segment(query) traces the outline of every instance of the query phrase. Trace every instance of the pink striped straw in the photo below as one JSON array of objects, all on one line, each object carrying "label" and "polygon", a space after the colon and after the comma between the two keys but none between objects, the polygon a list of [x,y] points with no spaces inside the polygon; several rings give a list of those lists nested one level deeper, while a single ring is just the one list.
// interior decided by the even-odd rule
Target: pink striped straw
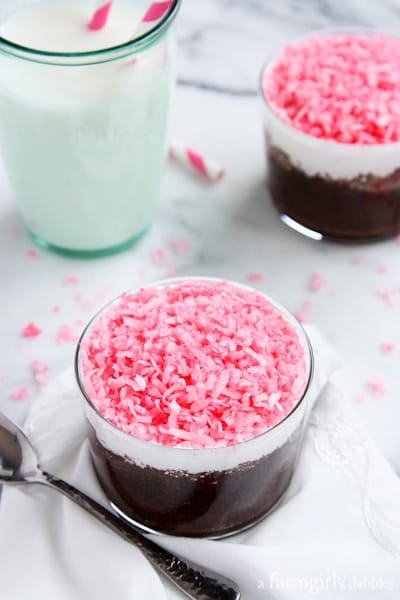
[{"label": "pink striped straw", "polygon": [[[162,20],[170,8],[174,1],[175,0],[154,1],[148,8],[133,32],[132,37],[135,37],[143,34]],[[88,25],[88,28],[93,31],[101,30],[106,25],[112,5],[112,0],[105,3],[101,0],[101,3],[94,13]]]},{"label": "pink striped straw", "polygon": [[174,1],[175,0],[166,0],[162,1],[157,1],[152,3],[147,10],[135,28],[132,34],[132,38],[143,34],[154,27],[158,23],[162,20],[169,10]]},{"label": "pink striped straw", "polygon": [[105,3],[102,1],[100,6],[94,13],[87,27],[92,31],[97,31],[102,29],[106,25],[112,4],[112,0]]},{"label": "pink striped straw", "polygon": [[195,151],[181,142],[175,140],[170,143],[169,152],[169,158],[176,160],[179,163],[200,174],[204,177],[211,181],[219,181],[224,175],[225,169],[209,158]]}]

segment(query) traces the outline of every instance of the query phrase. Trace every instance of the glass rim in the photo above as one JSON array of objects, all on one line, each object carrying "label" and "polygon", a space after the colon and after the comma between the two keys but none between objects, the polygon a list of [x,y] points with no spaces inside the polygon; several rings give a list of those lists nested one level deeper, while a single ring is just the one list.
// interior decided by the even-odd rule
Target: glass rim
[{"label": "glass rim", "polygon": [[[138,444],[142,444],[144,447],[150,445],[154,448],[158,448],[178,454],[185,452],[195,452],[196,454],[208,452],[215,453],[221,453],[248,445],[282,428],[292,417],[304,403],[312,384],[314,372],[314,356],[312,347],[309,337],[299,320],[283,306],[264,293],[249,286],[228,279],[203,276],[185,276],[158,280],[149,284],[136,287],[119,295],[102,306],[93,316],[86,325],[81,334],[76,347],[74,362],[75,378],[79,389],[88,407],[109,427],[127,440],[133,440]],[[118,302],[123,294],[132,294],[144,288],[175,285],[189,281],[226,282],[247,290],[259,293],[267,299],[289,323],[295,328],[306,355],[307,378],[304,389],[296,403],[283,419],[265,431],[247,440],[226,446],[203,448],[180,447],[163,445],[137,437],[121,429],[104,417],[94,404],[87,394],[81,377],[80,360],[80,353],[81,347],[91,327],[102,314],[110,307]]]},{"label": "glass rim", "polygon": [[[282,51],[286,46],[295,45],[312,38],[317,37],[329,37],[329,35],[352,34],[356,33],[373,36],[381,35],[385,33],[381,30],[372,26],[350,25],[326,27],[315,29],[288,39],[278,45],[275,45],[267,55],[262,64],[258,82],[258,93],[263,105],[282,126],[300,139],[311,141],[322,146],[330,145],[336,147],[351,149],[363,152],[378,151],[383,148],[400,146],[400,141],[394,142],[366,144],[353,144],[346,142],[339,142],[333,139],[318,138],[293,127],[286,122],[282,118],[273,108],[270,102],[264,92],[263,85],[264,77],[267,71],[279,57]],[[387,34],[391,37],[400,40],[400,36],[396,36],[392,34]]]},{"label": "glass rim", "polygon": [[180,6],[182,0],[173,0],[172,4],[160,21],[144,33],[125,42],[117,45],[88,51],[74,52],[58,52],[36,49],[16,43],[4,37],[0,36],[0,54],[4,54],[9,56],[43,64],[71,66],[75,65],[92,64],[103,62],[108,62],[130,54],[136,50],[140,51],[146,48],[158,39],[169,27],[175,18]]}]

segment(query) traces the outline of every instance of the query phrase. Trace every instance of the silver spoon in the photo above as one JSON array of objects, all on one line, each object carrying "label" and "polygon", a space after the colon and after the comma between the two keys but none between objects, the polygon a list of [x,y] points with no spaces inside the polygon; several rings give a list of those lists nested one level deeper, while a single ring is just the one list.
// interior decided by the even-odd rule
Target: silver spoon
[{"label": "silver spoon", "polygon": [[163,574],[185,594],[190,598],[200,600],[239,600],[241,596],[238,586],[229,579],[208,569],[202,567],[184,558],[174,555],[140,533],[125,521],[108,510],[91,498],[66,482],[40,469],[36,453],[28,439],[21,429],[0,413],[0,482],[8,484],[36,483],[45,485],[59,491],[98,519],[126,540],[139,548],[154,567]]}]

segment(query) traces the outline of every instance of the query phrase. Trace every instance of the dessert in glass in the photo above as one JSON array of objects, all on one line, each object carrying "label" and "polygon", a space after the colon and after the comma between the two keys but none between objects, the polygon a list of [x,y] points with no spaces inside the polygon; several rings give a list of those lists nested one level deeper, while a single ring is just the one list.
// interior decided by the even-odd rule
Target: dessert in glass
[{"label": "dessert in glass", "polygon": [[302,233],[317,239],[323,238],[356,241],[381,239],[397,235],[400,231],[400,40],[372,30],[358,30],[350,29],[320,31],[304,37],[285,46],[273,54],[262,70],[261,93],[267,150],[268,182],[273,202],[285,222]]},{"label": "dessert in glass", "polygon": [[123,250],[139,238],[150,226],[156,210],[167,145],[167,128],[170,98],[175,76],[175,52],[171,28],[181,0],[171,0],[169,8],[161,19],[143,31],[141,18],[149,4],[141,0],[126,0],[112,3],[107,22],[96,31],[89,26],[96,4],[87,0],[33,0],[29,2],[8,0],[0,5],[0,143],[2,158],[23,220],[28,230],[40,245],[59,252],[85,257],[97,256]]},{"label": "dessert in glass", "polygon": [[312,353],[306,334],[296,319],[264,294],[241,284],[210,278],[179,278],[160,282],[126,293],[100,311],[88,325],[79,342],[76,357],[76,374],[82,395],[93,461],[99,481],[115,510],[144,530],[179,535],[218,538],[241,531],[262,519],[283,496],[294,472],[306,416],[312,372]]}]

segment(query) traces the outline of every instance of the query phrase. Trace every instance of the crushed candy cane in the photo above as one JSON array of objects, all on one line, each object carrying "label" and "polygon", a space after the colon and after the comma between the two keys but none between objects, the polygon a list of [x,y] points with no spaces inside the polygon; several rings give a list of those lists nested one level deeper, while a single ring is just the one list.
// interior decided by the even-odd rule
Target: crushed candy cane
[{"label": "crushed candy cane", "polygon": [[380,144],[400,141],[400,40],[383,34],[369,35],[346,34],[311,38],[304,42],[286,46],[277,62],[264,73],[263,87],[264,95],[274,111],[283,121],[298,130],[315,137],[350,144]]},{"label": "crushed candy cane", "polygon": [[304,392],[307,375],[305,352],[295,329],[262,294],[225,282],[210,282],[199,280],[189,280],[170,286],[142,288],[134,294],[127,293],[98,317],[81,348],[81,368],[83,385],[89,398],[104,417],[124,432],[145,440],[168,446],[198,448],[227,446],[253,438],[277,424],[292,410]]},{"label": "crushed candy cane", "polygon": [[21,333],[22,337],[31,338],[38,337],[41,333],[42,335],[42,330],[33,323],[31,322],[24,327]]}]

